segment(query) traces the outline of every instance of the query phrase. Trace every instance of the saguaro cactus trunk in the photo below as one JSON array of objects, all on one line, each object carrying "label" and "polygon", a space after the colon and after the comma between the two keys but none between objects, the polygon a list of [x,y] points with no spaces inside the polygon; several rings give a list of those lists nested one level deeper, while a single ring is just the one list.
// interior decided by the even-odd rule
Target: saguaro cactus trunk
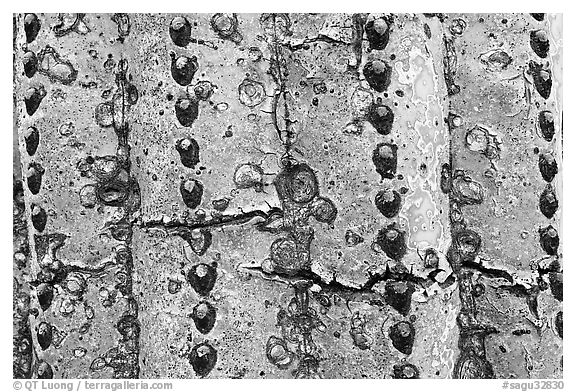
[{"label": "saguaro cactus trunk", "polygon": [[14,378],[37,378],[557,378],[562,377],[563,296],[562,241],[562,15],[546,14],[55,14],[14,14]]}]

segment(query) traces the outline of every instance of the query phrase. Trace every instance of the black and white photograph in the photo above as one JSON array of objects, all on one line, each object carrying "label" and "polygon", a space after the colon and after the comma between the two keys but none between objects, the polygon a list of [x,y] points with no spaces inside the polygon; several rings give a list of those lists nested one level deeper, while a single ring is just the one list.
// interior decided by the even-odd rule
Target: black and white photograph
[{"label": "black and white photograph", "polygon": [[[493,390],[521,388],[514,379],[537,380],[527,389],[571,389],[564,384],[563,316],[564,244],[572,241],[563,227],[563,13],[386,12],[386,3],[371,5],[383,12],[12,13],[12,379],[14,389],[62,388],[56,381],[108,379],[502,379]],[[25,380],[54,380],[24,388]]]}]

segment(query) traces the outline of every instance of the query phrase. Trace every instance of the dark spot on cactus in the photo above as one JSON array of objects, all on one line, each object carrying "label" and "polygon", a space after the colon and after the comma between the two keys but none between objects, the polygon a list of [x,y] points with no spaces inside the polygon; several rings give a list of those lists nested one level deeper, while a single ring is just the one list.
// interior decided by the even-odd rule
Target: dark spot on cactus
[{"label": "dark spot on cactus", "polygon": [[173,78],[179,85],[186,86],[190,84],[195,74],[199,67],[198,62],[196,56],[189,57],[185,56],[176,57],[176,53],[172,52],[170,53],[171,59],[171,73]]},{"label": "dark spot on cactus", "polygon": [[554,118],[553,113],[547,110],[539,111],[538,118],[538,124],[543,137],[548,142],[552,141],[555,134],[555,129]]},{"label": "dark spot on cactus", "polygon": [[38,69],[38,61],[36,56],[34,52],[30,51],[26,51],[22,57],[22,60],[24,68],[24,72],[27,77],[30,78],[34,76]]},{"label": "dark spot on cactus", "polygon": [[180,139],[176,142],[176,149],[180,156],[181,161],[183,165],[188,168],[194,168],[199,162],[199,152],[200,148],[196,140],[192,138],[187,137]]},{"label": "dark spot on cactus", "polygon": [[193,209],[198,207],[201,203],[203,195],[204,189],[203,185],[198,180],[192,179],[186,179],[181,182],[180,191],[182,198],[184,202],[187,207]]},{"label": "dark spot on cactus", "polygon": [[208,295],[213,288],[215,284],[217,276],[217,271],[215,263],[211,264],[201,263],[196,265],[191,268],[187,275],[187,279],[189,283],[196,292],[200,295],[204,296]]},{"label": "dark spot on cactus", "polygon": [[384,298],[386,303],[406,317],[410,312],[412,293],[413,294],[415,290],[414,286],[411,282],[401,281],[394,281],[390,280],[386,281]]},{"label": "dark spot on cactus", "polygon": [[53,379],[54,377],[52,366],[43,360],[38,361],[37,370],[37,375],[38,379]]},{"label": "dark spot on cactus", "polygon": [[177,119],[182,126],[187,127],[191,127],[194,122],[197,118],[199,113],[199,109],[198,102],[195,97],[185,96],[177,99],[175,103],[175,112]]},{"label": "dark spot on cactus", "polygon": [[532,77],[534,82],[535,87],[540,96],[545,99],[548,99],[550,95],[552,86],[552,77],[551,72],[548,67],[548,65],[544,66],[535,62],[536,61],[529,61],[529,73]]},{"label": "dark spot on cactus", "polygon": [[209,333],[213,328],[215,324],[216,320],[216,309],[208,301],[202,301],[194,307],[192,314],[192,318],[198,331],[203,334]]},{"label": "dark spot on cactus", "polygon": [[381,175],[382,179],[392,179],[396,173],[397,167],[397,152],[398,148],[397,145],[390,143],[379,143],[374,150],[372,156],[372,160],[375,166],[377,172]]},{"label": "dark spot on cactus", "polygon": [[550,272],[549,275],[550,288],[553,296],[559,301],[563,301],[563,273],[561,272]]},{"label": "dark spot on cactus", "polygon": [[217,361],[217,351],[210,344],[205,342],[197,345],[193,347],[189,355],[189,361],[193,368],[196,374],[201,377],[204,377],[208,375],[214,367]]},{"label": "dark spot on cactus", "polygon": [[539,157],[539,169],[541,174],[543,178],[546,182],[551,182],[558,173],[558,165],[554,157],[551,153],[541,153]]},{"label": "dark spot on cactus", "polygon": [[45,228],[47,221],[47,214],[45,210],[40,206],[33,203],[31,206],[31,219],[33,226],[37,231],[42,232]]},{"label": "dark spot on cactus", "polygon": [[404,321],[400,321],[390,327],[389,332],[389,336],[391,340],[393,345],[397,350],[406,355],[410,355],[412,352],[412,348],[414,343],[415,335],[415,330],[413,326],[410,322]]},{"label": "dark spot on cactus", "polygon": [[551,219],[554,215],[558,209],[559,203],[555,192],[553,187],[549,183],[545,188],[540,196],[539,203],[539,208],[543,215],[549,219]]},{"label": "dark spot on cactus", "polygon": [[386,105],[378,103],[374,103],[370,108],[367,118],[371,125],[375,128],[378,133],[382,135],[386,135],[390,134],[393,126],[394,118],[394,114],[390,107]]},{"label": "dark spot on cactus", "polygon": [[36,14],[32,13],[27,13],[24,18],[24,29],[27,43],[32,43],[36,38],[40,30],[41,25],[39,20]]},{"label": "dark spot on cactus", "polygon": [[389,86],[391,81],[391,77],[392,71],[391,67],[384,61],[376,59],[377,60],[371,60],[366,63],[363,69],[363,74],[366,80],[371,88],[378,92],[384,92]]},{"label": "dark spot on cactus", "polygon": [[29,156],[33,156],[36,152],[39,145],[40,138],[40,134],[36,127],[32,126],[28,127],[24,133],[24,138],[26,150]]},{"label": "dark spot on cactus", "polygon": [[39,193],[41,187],[43,174],[45,173],[45,169],[38,163],[33,162],[29,164],[28,169],[26,173],[28,187],[31,193],[35,195]]},{"label": "dark spot on cactus", "polygon": [[24,100],[27,113],[31,116],[36,112],[47,93],[43,85],[40,84],[36,87],[31,87],[26,90],[24,96]]},{"label": "dark spot on cactus", "polygon": [[383,50],[387,45],[389,41],[391,19],[382,16],[380,17],[369,17],[365,25],[365,30],[368,41],[370,46],[370,50]]},{"label": "dark spot on cactus", "polygon": [[45,322],[41,322],[38,327],[37,334],[37,340],[42,350],[46,350],[52,343],[53,335],[52,326]]},{"label": "dark spot on cactus", "polygon": [[397,215],[400,210],[401,206],[401,196],[397,191],[388,189],[389,190],[383,190],[378,192],[375,197],[375,204],[378,210],[387,218],[392,218]]},{"label": "dark spot on cactus", "polygon": [[189,21],[184,17],[180,16],[173,18],[171,22],[170,21],[169,32],[170,36],[175,45],[182,47],[186,46],[190,43],[191,37],[191,26]]},{"label": "dark spot on cactus", "polygon": [[559,311],[556,315],[554,321],[556,329],[560,337],[563,338],[563,311]]},{"label": "dark spot on cactus", "polygon": [[548,38],[544,30],[534,30],[530,32],[530,43],[531,47],[536,54],[541,58],[545,58],[548,56],[550,45]]},{"label": "dark spot on cactus", "polygon": [[559,246],[559,235],[557,230],[552,226],[550,225],[546,227],[539,229],[540,244],[543,250],[549,255],[553,256],[557,255],[557,251]]},{"label": "dark spot on cactus", "polygon": [[405,237],[405,232],[399,229],[396,223],[392,223],[379,231],[376,238],[376,242],[388,257],[397,261],[402,259],[406,253],[407,249]]},{"label": "dark spot on cactus", "polygon": [[393,366],[393,379],[419,379],[419,371],[415,365],[408,363],[404,363],[402,364],[398,364]]},{"label": "dark spot on cactus", "polygon": [[54,289],[52,285],[45,283],[41,283],[36,289],[37,298],[40,306],[43,311],[45,311],[51,306],[54,296]]}]

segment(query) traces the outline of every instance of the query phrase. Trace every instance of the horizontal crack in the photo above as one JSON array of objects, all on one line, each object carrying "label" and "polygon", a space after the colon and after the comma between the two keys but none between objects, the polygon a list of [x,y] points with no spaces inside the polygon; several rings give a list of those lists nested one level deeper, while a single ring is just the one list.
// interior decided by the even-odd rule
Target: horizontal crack
[{"label": "horizontal crack", "polygon": [[138,225],[143,228],[160,228],[164,229],[177,228],[198,229],[202,229],[232,225],[237,225],[246,223],[256,218],[261,218],[265,220],[256,224],[257,227],[263,227],[265,223],[267,223],[270,218],[277,216],[282,211],[277,208],[273,208],[268,212],[258,210],[232,215],[224,215],[213,218],[209,220],[196,222],[171,221],[165,222],[162,218],[149,220]]},{"label": "horizontal crack", "polygon": [[306,49],[306,45],[311,43],[322,42],[330,44],[346,45],[347,46],[351,45],[350,43],[340,40],[329,37],[325,35],[319,34],[318,36],[310,38],[306,38],[301,41],[303,42],[298,43],[286,42],[282,42],[281,45],[286,47],[292,51]]},{"label": "horizontal crack", "polygon": [[514,283],[515,281],[514,277],[508,272],[504,270],[496,268],[492,268],[484,266],[478,263],[472,262],[463,262],[462,267],[474,270],[480,272],[485,276],[489,278],[502,278],[511,283]]},{"label": "horizontal crack", "polygon": [[252,266],[240,266],[245,270],[258,272],[264,277],[269,280],[280,281],[290,285],[302,280],[308,280],[319,286],[324,290],[328,292],[353,295],[358,294],[364,294],[375,295],[381,297],[379,293],[374,290],[374,286],[378,283],[389,280],[409,282],[424,288],[436,282],[431,277],[425,278],[416,276],[408,272],[394,272],[387,267],[385,272],[380,274],[371,274],[368,280],[361,287],[350,286],[337,281],[334,273],[332,280],[327,282],[319,275],[310,270],[301,270],[298,274],[292,275],[279,272],[270,273],[263,270],[259,264]]}]

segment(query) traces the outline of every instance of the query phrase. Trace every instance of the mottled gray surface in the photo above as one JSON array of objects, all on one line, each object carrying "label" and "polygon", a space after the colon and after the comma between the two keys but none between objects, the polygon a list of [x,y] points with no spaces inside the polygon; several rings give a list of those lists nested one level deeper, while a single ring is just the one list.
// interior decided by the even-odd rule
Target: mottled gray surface
[{"label": "mottled gray surface", "polygon": [[14,378],[562,378],[562,240],[561,224],[562,206],[562,15],[524,14],[14,14]]}]

